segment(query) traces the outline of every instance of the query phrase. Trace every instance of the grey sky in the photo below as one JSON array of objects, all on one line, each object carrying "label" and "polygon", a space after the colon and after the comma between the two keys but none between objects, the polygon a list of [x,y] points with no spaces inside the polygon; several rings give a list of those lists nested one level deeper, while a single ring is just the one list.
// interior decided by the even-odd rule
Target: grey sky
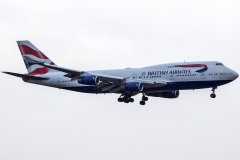
[{"label": "grey sky", "polygon": [[[174,100],[153,98],[143,107],[137,103],[125,105],[116,101],[118,95],[91,95],[55,89],[24,83],[19,79],[2,74],[0,74],[1,81],[0,86],[1,99],[0,104],[0,159],[7,160],[50,160],[54,159],[63,160],[72,159],[97,160],[101,159],[108,160],[136,159],[141,160],[149,159],[154,160],[191,160],[214,159],[223,160],[227,159],[240,160],[240,123],[239,80],[216,89],[217,99],[209,99],[210,90],[182,91],[179,98]],[[154,1],[110,1],[78,0],[74,1],[44,0],[39,1],[25,0],[2,0],[0,4],[0,71],[4,70],[25,73],[26,71],[15,40],[29,40],[33,43],[58,65],[81,70],[121,68],[130,67],[138,67],[170,62],[205,60],[218,60],[236,71],[240,72],[239,56],[240,52],[240,1],[207,0],[195,1],[186,0]],[[136,96],[135,101],[140,100],[140,96]]]}]

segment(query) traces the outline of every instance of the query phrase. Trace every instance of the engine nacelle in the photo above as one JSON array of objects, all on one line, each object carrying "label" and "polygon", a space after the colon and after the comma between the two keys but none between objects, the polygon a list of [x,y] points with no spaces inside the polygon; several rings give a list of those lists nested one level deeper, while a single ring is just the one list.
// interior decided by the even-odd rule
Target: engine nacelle
[{"label": "engine nacelle", "polygon": [[179,94],[179,90],[175,90],[177,91],[170,91],[162,92],[148,93],[146,95],[155,97],[170,98],[178,98],[180,93]]},{"label": "engine nacelle", "polygon": [[124,91],[133,92],[139,92],[143,91],[143,84],[139,82],[125,82],[127,83],[123,84],[123,87],[122,87]]},{"label": "engine nacelle", "polygon": [[79,77],[78,82],[79,84],[90,85],[98,85],[100,81],[99,77],[98,76],[90,75],[85,75],[87,76],[83,76]]}]

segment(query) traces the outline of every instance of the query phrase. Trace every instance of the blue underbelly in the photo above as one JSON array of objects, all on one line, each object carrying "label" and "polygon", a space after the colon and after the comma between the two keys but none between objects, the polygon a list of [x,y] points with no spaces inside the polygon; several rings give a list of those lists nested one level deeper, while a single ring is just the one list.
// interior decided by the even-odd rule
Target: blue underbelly
[{"label": "blue underbelly", "polygon": [[209,88],[223,85],[228,83],[232,81],[230,80],[218,80],[216,81],[192,81],[176,82],[170,82],[165,86],[158,88],[154,88],[143,90],[146,91],[156,91],[160,90],[158,91],[171,90],[183,90],[194,89],[198,89]]},{"label": "blue underbelly", "polygon": [[[166,85],[161,87],[144,89],[143,92],[156,91],[174,90],[179,90],[196,89],[209,88],[226,84],[232,81],[230,80],[218,80],[216,81],[193,81],[175,82],[170,82]],[[65,87],[61,89],[64,89],[78,92],[91,93],[109,93],[107,92],[102,92],[102,90],[101,89],[94,86],[78,86],[74,87]]]}]

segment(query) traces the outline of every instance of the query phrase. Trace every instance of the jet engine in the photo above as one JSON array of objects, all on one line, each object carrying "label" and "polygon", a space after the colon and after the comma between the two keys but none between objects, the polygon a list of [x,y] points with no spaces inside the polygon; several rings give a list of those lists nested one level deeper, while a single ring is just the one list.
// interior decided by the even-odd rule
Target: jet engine
[{"label": "jet engine", "polygon": [[125,85],[124,83],[122,87],[124,91],[133,92],[139,92],[143,91],[143,84],[139,82],[126,82]]},{"label": "jet engine", "polygon": [[98,85],[100,81],[99,77],[98,76],[90,75],[85,75],[87,76],[83,76],[79,77],[78,82],[79,84],[90,85]]},{"label": "jet engine", "polygon": [[158,92],[150,93],[146,93],[146,95],[154,97],[170,98],[178,98],[180,93],[179,94],[179,90],[174,90],[176,91],[172,91]]}]

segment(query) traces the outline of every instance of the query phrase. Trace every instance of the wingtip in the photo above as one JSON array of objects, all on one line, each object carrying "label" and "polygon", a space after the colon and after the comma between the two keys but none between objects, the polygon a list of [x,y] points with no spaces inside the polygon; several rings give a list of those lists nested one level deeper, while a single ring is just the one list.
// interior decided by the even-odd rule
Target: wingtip
[{"label": "wingtip", "polygon": [[4,71],[0,71],[5,74],[11,75],[11,72]]},{"label": "wingtip", "polygon": [[5,71],[0,71],[4,74],[12,75],[10,74],[12,73]]}]

